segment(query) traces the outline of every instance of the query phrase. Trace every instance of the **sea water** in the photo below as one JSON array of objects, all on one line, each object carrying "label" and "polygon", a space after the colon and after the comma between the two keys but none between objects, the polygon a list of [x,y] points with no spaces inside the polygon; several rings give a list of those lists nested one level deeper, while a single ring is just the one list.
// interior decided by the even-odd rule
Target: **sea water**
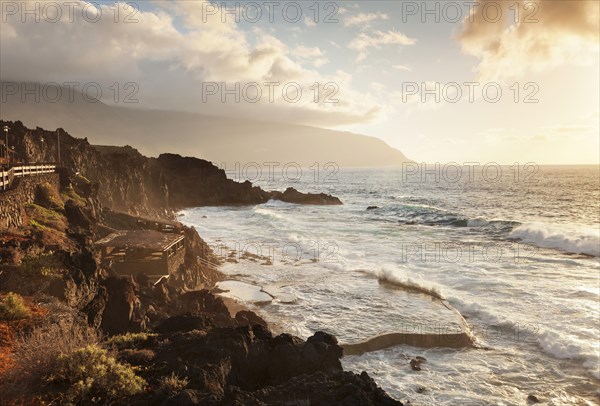
[{"label": "sea water", "polygon": [[[537,167],[533,176],[515,176],[514,168],[502,167],[503,176],[460,177],[430,173],[412,178],[399,168],[342,170],[326,180],[311,176],[263,180],[255,183],[268,190],[283,190],[290,185],[303,192],[330,193],[342,199],[343,206],[303,206],[273,201],[258,206],[193,208],[182,211],[180,220],[195,227],[223,260],[222,270],[232,278],[259,286],[274,299],[256,306],[257,311],[276,327],[305,338],[320,330],[335,334],[341,343],[357,343],[382,334],[401,332],[432,333],[458,330],[464,321],[476,340],[471,348],[422,348],[400,345],[342,359],[345,369],[360,372],[365,369],[392,397],[425,405],[523,405],[531,394],[550,405],[599,404],[600,245],[600,176],[598,167]],[[426,358],[419,371],[413,371],[408,362],[417,355]]]}]

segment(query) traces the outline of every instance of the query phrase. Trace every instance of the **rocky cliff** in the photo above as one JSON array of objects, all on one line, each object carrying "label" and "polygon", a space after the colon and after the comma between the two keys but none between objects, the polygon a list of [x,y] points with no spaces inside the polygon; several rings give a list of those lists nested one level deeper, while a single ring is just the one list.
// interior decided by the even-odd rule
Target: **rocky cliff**
[{"label": "rocky cliff", "polygon": [[60,165],[70,173],[77,174],[76,181],[83,185],[87,183],[99,185],[98,198],[102,205],[112,210],[142,216],[172,218],[175,211],[186,207],[220,205],[253,205],[267,202],[271,198],[299,204],[341,204],[339,199],[323,194],[304,194],[290,188],[284,192],[267,192],[247,181],[240,183],[227,178],[226,172],[206,160],[172,154],[162,154],[157,158],[146,157],[132,147],[92,146],[87,139],[74,138],[61,129],[49,131],[40,128],[29,129],[20,122],[0,121],[0,128],[6,125],[10,128],[8,140],[9,145],[16,150],[15,159],[24,163],[47,162],[58,162],[60,148]]},{"label": "rocky cliff", "polygon": [[23,163],[44,162],[57,162],[60,148],[60,165],[71,172],[79,175],[81,181],[88,180],[99,185],[98,198],[103,205],[113,210],[138,215],[166,217],[173,211],[187,206],[214,205],[243,205],[265,203],[269,198],[269,194],[247,182],[242,184],[228,179],[225,173],[210,162],[195,158],[185,158],[178,155],[167,154],[154,158],[145,157],[132,147],[93,147],[87,140],[73,137],[62,130],[48,131],[40,128],[28,129],[20,121],[12,122],[0,121],[0,126],[9,126],[9,145],[16,150],[16,158]]}]

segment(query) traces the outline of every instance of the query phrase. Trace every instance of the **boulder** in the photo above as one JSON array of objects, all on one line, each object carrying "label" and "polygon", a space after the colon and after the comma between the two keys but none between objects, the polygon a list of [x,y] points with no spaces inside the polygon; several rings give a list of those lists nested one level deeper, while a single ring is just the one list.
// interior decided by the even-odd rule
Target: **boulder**
[{"label": "boulder", "polygon": [[284,202],[291,203],[309,205],[341,205],[343,204],[339,198],[323,193],[318,194],[306,193],[302,193],[291,187],[289,187],[284,192],[274,191],[270,192],[271,198],[275,200],[279,200]]}]

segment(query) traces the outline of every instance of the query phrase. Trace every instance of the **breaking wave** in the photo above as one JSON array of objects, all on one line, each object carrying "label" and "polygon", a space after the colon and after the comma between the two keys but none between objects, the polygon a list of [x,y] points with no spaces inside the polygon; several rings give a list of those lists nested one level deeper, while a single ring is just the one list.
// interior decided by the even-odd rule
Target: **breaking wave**
[{"label": "breaking wave", "polygon": [[569,253],[582,254],[598,257],[600,256],[600,236],[598,231],[584,230],[566,229],[541,223],[528,223],[517,227],[510,233],[509,237],[544,248],[549,248],[558,249]]}]

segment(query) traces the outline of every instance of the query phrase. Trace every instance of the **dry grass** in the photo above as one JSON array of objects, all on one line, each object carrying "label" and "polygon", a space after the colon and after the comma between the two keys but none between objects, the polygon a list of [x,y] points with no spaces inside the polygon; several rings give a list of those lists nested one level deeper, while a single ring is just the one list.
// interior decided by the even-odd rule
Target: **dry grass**
[{"label": "dry grass", "polygon": [[12,355],[13,367],[4,374],[0,387],[0,404],[10,401],[25,401],[41,393],[45,382],[45,377],[57,368],[60,356],[72,353],[78,349],[89,345],[98,343],[99,339],[97,332],[86,325],[82,320],[62,320],[56,323],[43,324],[32,329],[30,333],[16,338],[13,343],[14,351]]},{"label": "dry grass", "polygon": [[158,392],[168,396],[172,396],[180,392],[188,386],[189,382],[188,378],[181,378],[174,373],[171,374],[171,375],[161,378],[159,382]]},{"label": "dry grass", "polygon": [[[32,303],[29,298],[24,298],[24,304],[27,306],[29,317],[24,319],[0,321],[0,377],[14,366],[14,358],[13,353],[15,349],[15,345],[16,337],[22,332],[30,328],[35,324],[46,318],[48,314],[48,308],[39,306]],[[3,378],[0,381],[1,383]]]}]

